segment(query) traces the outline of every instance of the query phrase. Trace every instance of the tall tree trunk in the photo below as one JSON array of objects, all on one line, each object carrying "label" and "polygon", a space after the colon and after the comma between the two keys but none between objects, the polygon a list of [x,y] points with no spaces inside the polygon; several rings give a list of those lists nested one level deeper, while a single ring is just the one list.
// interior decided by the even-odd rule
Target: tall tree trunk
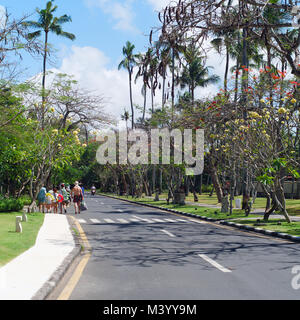
[{"label": "tall tree trunk", "polygon": [[45,125],[44,123],[45,119],[45,109],[46,97],[45,93],[46,83],[46,76],[47,60],[48,42],[48,33],[46,30],[45,35],[44,52],[43,63],[43,67],[42,86],[42,120],[41,118],[42,124],[42,129],[44,129]]},{"label": "tall tree trunk", "polygon": [[213,160],[211,159],[209,160],[210,164],[210,170],[212,181],[214,188],[215,191],[218,199],[218,202],[221,203],[223,197],[223,193],[221,185],[219,179],[216,166],[213,164]]},{"label": "tall tree trunk", "polygon": [[146,107],[147,101],[147,86],[148,85],[144,84],[144,101],[143,112],[142,121],[144,124],[145,118]]},{"label": "tall tree trunk", "polygon": [[132,74],[130,70],[128,70],[129,72],[129,81],[130,95],[130,99],[131,111],[132,125],[132,129],[134,129],[134,109],[133,105],[132,90]]},{"label": "tall tree trunk", "polygon": [[195,99],[194,95],[195,87],[194,81],[192,81],[191,91],[192,99],[192,108],[194,111],[194,105]]},{"label": "tall tree trunk", "polygon": [[153,115],[154,112],[154,88],[153,77],[151,77],[151,109]]},{"label": "tall tree trunk", "polygon": [[152,170],[152,190],[154,194],[156,191],[156,165],[153,165]]},{"label": "tall tree trunk", "polygon": [[202,195],[203,180],[203,174],[201,174],[200,177],[199,194]]},{"label": "tall tree trunk", "polygon": [[[226,42],[226,63],[225,67],[224,82],[224,89],[226,95],[227,93],[227,87],[228,79],[229,63],[229,52],[228,45]],[[227,43],[227,40],[226,41]]]},{"label": "tall tree trunk", "polygon": [[165,91],[166,77],[166,73],[165,69],[163,73],[163,77],[162,92],[162,109],[164,109],[165,103]]},{"label": "tall tree trunk", "polygon": [[176,49],[172,48],[172,93],[171,91],[172,99],[172,103],[171,107],[172,111],[172,122],[174,118],[175,96],[175,50]]}]

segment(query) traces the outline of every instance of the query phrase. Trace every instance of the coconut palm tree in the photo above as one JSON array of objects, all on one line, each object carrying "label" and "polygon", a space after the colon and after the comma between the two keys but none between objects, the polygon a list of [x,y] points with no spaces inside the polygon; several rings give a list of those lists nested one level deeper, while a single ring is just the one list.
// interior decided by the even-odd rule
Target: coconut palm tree
[{"label": "coconut palm tree", "polygon": [[146,110],[147,100],[147,92],[149,77],[149,69],[148,71],[149,63],[147,54],[139,53],[137,59],[136,64],[139,68],[135,78],[135,84],[140,77],[141,77],[143,81],[143,85],[141,91],[141,93],[144,99],[143,112],[142,119],[142,123],[144,123]]},{"label": "coconut palm tree", "polygon": [[195,96],[194,92],[197,87],[205,87],[210,84],[214,84],[220,80],[219,76],[215,75],[209,75],[209,68],[213,68],[204,66],[202,57],[199,55],[199,51],[192,45],[188,47],[184,53],[186,63],[183,67],[183,70],[179,81],[182,89],[188,87],[191,96],[192,102],[192,106],[194,107]]},{"label": "coconut palm tree", "polygon": [[158,70],[159,74],[163,77],[163,97],[162,106],[163,108],[166,101],[165,92],[165,84],[167,73],[168,68],[170,69],[172,77],[171,88],[171,98],[172,120],[174,116],[175,96],[175,87],[178,83],[178,76],[176,76],[175,72],[178,71],[178,61],[180,63],[180,54],[184,51],[184,47],[178,44],[176,40],[176,34],[172,34],[169,39],[164,39],[162,36],[155,44],[155,49],[160,53],[156,55],[160,58],[160,62],[158,66]]},{"label": "coconut palm tree", "polygon": [[130,102],[131,109],[132,125],[132,130],[134,127],[134,110],[132,92],[132,80],[133,70],[136,65],[136,61],[138,58],[138,54],[134,54],[133,50],[134,52],[135,47],[131,42],[127,41],[125,46],[123,48],[123,54],[124,58],[120,63],[118,67],[119,71],[122,67],[128,71],[129,79]]},{"label": "coconut palm tree", "polygon": [[65,14],[65,15],[59,17],[55,17],[54,14],[58,7],[54,5],[52,0],[47,2],[45,9],[41,9],[37,8],[36,11],[38,13],[39,17],[38,21],[28,21],[24,22],[24,25],[33,29],[37,30],[28,34],[29,39],[39,38],[43,32],[45,36],[44,40],[43,61],[42,91],[43,89],[42,98],[42,127],[44,127],[45,99],[46,101],[45,92],[46,79],[47,57],[49,54],[49,45],[48,41],[49,37],[49,33],[53,33],[71,40],[75,40],[75,35],[71,33],[65,32],[62,28],[63,23],[72,22],[71,17]]}]

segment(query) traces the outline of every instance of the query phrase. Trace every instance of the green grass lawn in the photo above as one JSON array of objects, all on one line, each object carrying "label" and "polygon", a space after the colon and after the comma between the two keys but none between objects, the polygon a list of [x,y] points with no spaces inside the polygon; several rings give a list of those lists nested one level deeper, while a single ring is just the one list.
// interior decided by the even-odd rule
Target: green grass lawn
[{"label": "green grass lawn", "polygon": [[[286,206],[287,210],[290,215],[300,215],[300,199],[286,199]],[[220,203],[218,203],[217,196],[214,194],[210,197],[208,193],[204,193],[201,195],[197,194],[198,198],[198,203],[203,204],[215,205],[220,206]],[[255,202],[253,205],[252,209],[262,209],[263,212],[266,205],[266,198],[262,198],[258,197],[260,198],[256,198]],[[194,202],[194,198],[192,194],[190,194],[187,198],[186,196],[186,201],[193,202]],[[164,199],[168,198],[166,193],[161,193],[160,198]],[[242,196],[238,196],[234,198],[237,199],[242,199]],[[233,201],[233,207],[235,207],[235,201]]]},{"label": "green grass lawn", "polygon": [[39,230],[43,223],[44,219],[44,214],[38,213],[27,214],[28,222],[22,222],[23,233],[15,233],[15,224],[16,216],[20,216],[23,214],[19,212],[14,212],[12,213],[0,213],[0,266],[5,264],[22,253],[27,250],[35,244],[36,238]]},{"label": "green grass lawn", "polygon": [[[257,226],[257,221],[249,220],[236,220],[233,222],[247,225],[252,226],[259,228],[270,230],[278,232],[285,233],[296,236],[300,236],[300,222],[296,222],[288,223],[284,220],[275,219],[271,219],[267,222],[266,222],[262,220]],[[263,225],[260,224],[262,223]]]},{"label": "green grass lawn", "polygon": [[[130,196],[118,196],[118,198],[122,199],[126,199],[138,202],[147,204],[156,205],[160,207],[173,209],[189,213],[192,213],[220,220],[235,219],[233,220],[235,223],[246,224],[252,226],[257,223],[258,218],[263,225],[255,226],[257,227],[279,232],[286,233],[291,235],[300,236],[300,222],[296,222],[288,223],[282,219],[271,219],[267,222],[263,221],[263,217],[260,215],[251,214],[251,219],[247,219],[243,210],[233,210],[233,215],[228,215],[220,212],[220,209],[216,209],[207,207],[202,207],[195,205],[189,204],[183,205],[185,206],[170,204],[168,205],[165,200],[155,201],[151,198],[133,198]],[[297,209],[299,205],[300,200],[288,200],[290,205],[293,204]],[[117,197],[115,194],[107,194],[113,196]],[[162,195],[160,198],[164,198]],[[206,196],[204,194],[203,198]]]},{"label": "green grass lawn", "polygon": [[[197,195],[199,199],[199,203],[202,203],[214,205],[221,205],[219,204],[218,203],[217,196],[214,194],[210,197],[208,193],[200,195]],[[286,205],[287,209],[298,209],[299,215],[300,213],[300,199],[286,199]],[[265,208],[266,204],[266,198],[261,197],[257,197],[253,206],[253,208],[257,209],[261,208]],[[188,201],[194,201],[193,195],[189,195],[186,199]],[[166,198],[167,194],[162,194],[161,196],[162,198]],[[242,196],[238,196],[234,198],[237,199],[242,199]]]},{"label": "green grass lawn", "polygon": [[[195,205],[190,204],[182,205],[167,204],[164,200],[159,201],[155,201],[150,198],[135,198],[123,196],[118,196],[118,198],[132,200],[141,203],[149,204],[162,207],[164,208],[173,209],[187,213],[191,213],[215,219],[222,220],[229,219],[244,218],[245,214],[243,210],[233,210],[232,215],[228,215],[220,212],[220,209],[216,209],[207,207],[202,207]],[[260,215],[251,215],[251,217],[255,217],[260,218]],[[112,194],[108,195],[117,196]]]}]

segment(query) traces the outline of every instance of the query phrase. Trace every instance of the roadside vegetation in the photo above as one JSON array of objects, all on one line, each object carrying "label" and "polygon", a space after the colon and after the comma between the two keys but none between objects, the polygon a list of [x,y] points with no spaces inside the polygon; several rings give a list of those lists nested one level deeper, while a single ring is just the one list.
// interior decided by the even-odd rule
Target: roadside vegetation
[{"label": "roadside vegetation", "polygon": [[30,248],[35,244],[37,235],[43,223],[44,219],[44,214],[38,213],[33,213],[28,216],[28,222],[22,223],[23,233],[15,233],[15,225],[16,217],[23,214],[19,212],[11,212],[9,213],[0,213],[0,267]]},{"label": "roadside vegetation", "polygon": [[[241,199],[243,212],[246,217],[255,209],[262,209],[265,222],[275,213],[280,213],[289,224],[292,216],[300,213],[300,99],[299,28],[293,27],[291,9],[298,1],[283,2],[279,0],[268,1],[254,0],[223,1],[219,8],[210,0],[184,0],[172,2],[158,14],[158,27],[149,31],[149,42],[144,52],[138,52],[134,44],[127,41],[122,49],[123,56],[118,67],[128,72],[128,100],[120,108],[120,117],[124,122],[124,132],[115,132],[116,146],[123,140],[128,153],[136,156],[136,165],[116,158],[112,163],[99,163],[96,158],[97,151],[105,142],[98,137],[116,122],[105,110],[106,95],[88,91],[70,74],[51,73],[48,69],[54,53],[50,40],[60,36],[71,41],[77,40],[73,33],[69,14],[57,15],[57,7],[54,1],[47,1],[44,7],[36,10],[35,16],[14,17],[14,13],[8,13],[0,38],[1,79],[0,84],[0,211],[18,211],[24,203],[29,204],[29,211],[34,211],[39,190],[45,185],[49,189],[62,183],[71,184],[79,180],[88,190],[94,183],[99,191],[137,198],[142,196],[166,198],[174,206],[183,200],[220,206],[223,216],[233,217],[240,214],[235,208],[235,200]],[[204,157],[197,155],[195,135],[191,140],[191,151],[197,160],[203,160],[204,168],[202,174],[187,175],[186,167],[192,165],[184,159],[183,164],[175,161],[176,142],[173,137],[169,142],[170,151],[168,164],[162,164],[164,157],[162,147],[159,148],[159,164],[152,162],[149,151],[147,164],[138,160],[143,154],[136,143],[129,138],[133,129],[141,129],[149,135],[152,129],[178,130],[182,133],[187,129],[204,132]],[[41,74],[26,81],[21,80],[13,66],[22,66],[22,57],[28,53],[42,59]],[[216,54],[225,61],[221,77],[208,62],[208,56]],[[199,95],[207,86],[214,86],[214,91],[208,96]],[[188,204],[187,210],[202,211],[206,209]],[[143,104],[137,105],[137,93],[141,95]],[[214,209],[208,208],[206,213],[215,216]],[[141,83],[140,93],[132,88]],[[154,146],[149,138],[148,145],[150,152]]]}]

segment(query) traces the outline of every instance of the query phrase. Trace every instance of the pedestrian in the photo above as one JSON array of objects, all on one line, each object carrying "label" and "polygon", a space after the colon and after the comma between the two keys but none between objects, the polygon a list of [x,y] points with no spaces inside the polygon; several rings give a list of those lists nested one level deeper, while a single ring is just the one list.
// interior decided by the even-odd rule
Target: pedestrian
[{"label": "pedestrian", "polygon": [[42,187],[39,192],[37,197],[39,209],[40,212],[45,213],[46,198],[46,194],[47,192],[46,187]]},{"label": "pedestrian", "polygon": [[84,188],[82,183],[79,184],[79,185],[82,191],[83,197],[84,195]]},{"label": "pedestrian", "polygon": [[53,188],[53,197],[52,204],[53,212],[57,214],[58,210],[58,196],[59,196],[57,188]]},{"label": "pedestrian", "polygon": [[66,213],[67,215],[67,208],[69,201],[70,194],[68,192],[65,187],[65,184],[61,184],[61,188],[60,192],[63,198],[62,202],[60,204],[60,214],[62,214],[63,212],[63,208],[64,210],[65,215]]},{"label": "pedestrian", "polygon": [[71,204],[72,200],[71,194],[71,191],[74,186],[71,187],[70,185],[66,185],[66,190],[68,193],[69,197],[68,198],[68,202],[67,206],[68,208]]},{"label": "pedestrian", "polygon": [[74,188],[72,189],[71,194],[73,201],[75,210],[75,214],[80,214],[80,207],[81,203],[83,200],[84,199],[81,187],[79,185],[78,181],[76,181],[75,184]]},{"label": "pedestrian", "polygon": [[51,190],[47,193],[46,194],[46,207],[47,213],[51,213],[52,211],[52,202],[54,201],[53,190]]}]

